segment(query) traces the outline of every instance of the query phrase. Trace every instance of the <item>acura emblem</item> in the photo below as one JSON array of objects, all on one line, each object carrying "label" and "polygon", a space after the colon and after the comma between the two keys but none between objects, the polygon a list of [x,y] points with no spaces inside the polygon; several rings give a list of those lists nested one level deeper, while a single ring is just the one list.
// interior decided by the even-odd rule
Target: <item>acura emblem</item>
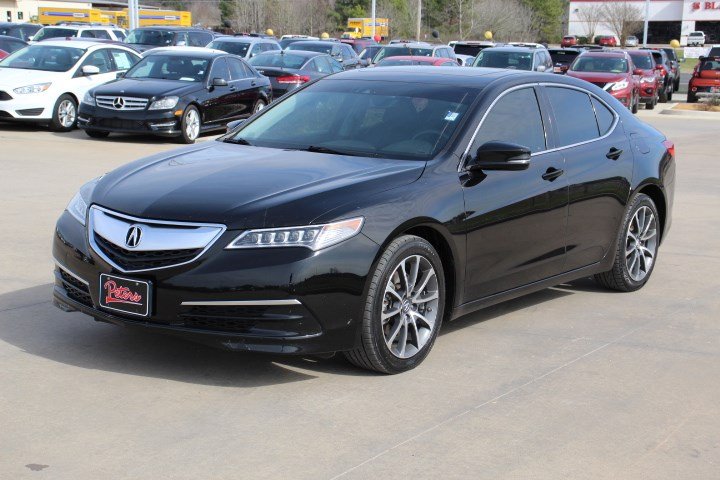
[{"label": "acura emblem", "polygon": [[113,106],[117,109],[121,109],[124,107],[125,103],[123,98],[121,97],[116,97],[113,102]]},{"label": "acura emblem", "polygon": [[125,241],[126,246],[130,248],[134,248],[138,246],[141,240],[142,234],[142,229],[136,225],[132,225],[128,230]]}]

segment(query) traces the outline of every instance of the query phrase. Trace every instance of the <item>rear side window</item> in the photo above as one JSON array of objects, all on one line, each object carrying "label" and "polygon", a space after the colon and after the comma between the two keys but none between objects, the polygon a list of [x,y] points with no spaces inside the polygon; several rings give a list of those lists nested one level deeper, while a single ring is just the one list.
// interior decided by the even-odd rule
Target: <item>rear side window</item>
[{"label": "rear side window", "polygon": [[614,114],[605,105],[595,98],[591,97],[592,104],[595,111],[599,132],[601,136],[602,136],[608,133],[614,121]]},{"label": "rear side window", "polygon": [[581,91],[558,87],[547,87],[546,90],[556,118],[560,146],[567,146],[595,139],[599,136],[598,124],[589,95]]},{"label": "rear side window", "polygon": [[[546,150],[545,133],[542,118],[535,92],[532,86],[508,93],[497,101],[485,118],[472,147],[474,151],[485,143],[494,141],[514,143],[529,148],[533,153]],[[522,115],[517,114],[522,111]]]}]

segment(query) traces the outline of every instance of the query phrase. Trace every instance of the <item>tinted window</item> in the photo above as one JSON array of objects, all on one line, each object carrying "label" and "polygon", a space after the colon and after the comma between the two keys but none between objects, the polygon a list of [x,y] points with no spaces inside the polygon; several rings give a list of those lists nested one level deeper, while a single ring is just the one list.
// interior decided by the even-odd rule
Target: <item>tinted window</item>
[{"label": "tinted window", "polygon": [[541,115],[537,99],[533,88],[525,88],[508,93],[499,99],[485,118],[473,145],[473,151],[488,142],[495,141],[514,143],[528,148],[533,152],[538,152],[546,149],[545,134]]},{"label": "tinted window", "polygon": [[630,53],[631,57],[636,67],[641,69],[645,69],[649,70],[653,68],[653,61],[651,55],[644,53]]},{"label": "tinted window", "polygon": [[595,98],[591,97],[592,103],[595,110],[600,135],[605,135],[610,129],[613,123],[614,119],[614,114],[603,104]]},{"label": "tinted window", "polygon": [[202,32],[190,32],[188,35],[188,46],[194,46],[203,47],[207,45],[212,39],[212,35]]},{"label": "tinted window", "polygon": [[209,77],[211,81],[216,78],[222,78],[226,80],[230,80],[229,70],[226,62],[224,58],[219,58],[214,61],[210,73],[210,77]]},{"label": "tinted window", "polygon": [[101,39],[110,40],[111,38],[109,34],[106,30],[84,30],[80,36],[84,38],[96,38]]},{"label": "tinted window", "polygon": [[[126,75],[126,78],[149,78],[197,82],[202,81],[206,73],[209,60],[205,58],[182,57],[175,55],[152,54],[139,61]],[[224,79],[228,79],[226,66]]]},{"label": "tinted window", "polygon": [[233,58],[227,58],[226,60],[229,68],[231,80],[237,80],[253,76],[250,71],[246,68],[240,60]]},{"label": "tinted window", "polygon": [[571,67],[571,71],[584,72],[620,73],[629,72],[627,59],[618,57],[580,56]]},{"label": "tinted window", "polygon": [[332,58],[327,57],[323,57],[330,63],[333,74],[338,72],[343,71],[343,67],[339,62]]},{"label": "tinted window", "polygon": [[117,70],[129,70],[137,61],[138,58],[127,52],[120,50],[113,49],[110,52],[115,64]]},{"label": "tinted window", "polygon": [[473,66],[478,67],[500,68],[507,69],[532,70],[533,58],[533,53],[529,52],[499,51],[487,49],[479,53],[473,65]]},{"label": "tinted window", "polygon": [[589,95],[581,91],[565,88],[547,87],[548,96],[557,120],[557,124],[560,146],[565,146],[584,142],[598,137],[598,126]]},{"label": "tinted window", "polygon": [[174,32],[165,30],[155,30],[137,29],[130,32],[125,41],[130,44],[140,44],[162,46],[173,44]]},{"label": "tinted window", "polygon": [[233,42],[229,41],[215,40],[208,45],[209,48],[220,50],[229,53],[243,57],[245,57],[251,44],[243,42]]},{"label": "tinted window", "polygon": [[305,56],[289,53],[281,54],[266,54],[268,53],[255,56],[248,61],[253,67],[274,67],[294,69],[299,69],[304,64],[307,59]]},{"label": "tinted window", "polygon": [[98,68],[100,73],[107,73],[113,70],[111,63],[106,50],[98,50],[92,53],[83,61],[82,66],[94,66]]},{"label": "tinted window", "polygon": [[33,40],[38,41],[51,38],[56,38],[73,37],[77,35],[78,30],[69,28],[46,27],[39,31],[36,36]]},{"label": "tinted window", "polygon": [[433,52],[432,48],[409,48],[406,46],[387,46],[389,47],[384,47],[379,51],[374,59],[375,64],[384,58],[395,56],[424,56],[429,57],[433,56]]},{"label": "tinted window", "polygon": [[118,40],[123,41],[126,37],[126,35],[124,31],[120,30],[113,30],[114,33]]},{"label": "tinted window", "polygon": [[569,65],[578,55],[578,52],[564,51],[551,51],[550,55],[553,62],[558,63],[565,65]]},{"label": "tinted window", "polygon": [[26,45],[24,42],[8,38],[0,38],[0,50],[4,50],[5,52],[12,53],[25,47]]},{"label": "tinted window", "polygon": [[322,53],[330,54],[333,50],[333,46],[331,42],[328,42],[324,44],[312,43],[308,44],[303,42],[296,42],[298,43],[293,43],[286,47],[287,50],[297,50],[312,51]]}]

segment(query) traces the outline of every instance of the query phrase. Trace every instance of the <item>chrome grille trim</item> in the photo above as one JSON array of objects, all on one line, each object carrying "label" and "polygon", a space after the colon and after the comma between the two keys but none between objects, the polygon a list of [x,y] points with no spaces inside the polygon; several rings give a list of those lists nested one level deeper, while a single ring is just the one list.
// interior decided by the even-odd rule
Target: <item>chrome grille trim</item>
[{"label": "chrome grille trim", "polygon": [[[87,229],[88,241],[93,251],[105,261],[121,272],[126,273],[150,271],[176,267],[194,262],[204,254],[222,235],[228,228],[222,224],[179,222],[146,219],[122,214],[93,204],[90,208],[88,216]],[[128,249],[139,252],[148,251],[167,251],[188,248],[202,249],[199,253],[189,260],[173,264],[150,268],[134,269],[125,269],[109,258],[98,245],[95,238],[96,232],[107,241],[123,249]],[[129,228],[135,224],[146,230],[138,247],[130,248],[125,244],[125,237]]]},{"label": "chrome grille trim", "polygon": [[[147,107],[149,100],[145,98],[141,98],[120,96],[97,96],[95,99],[98,107],[114,110],[143,110]],[[122,108],[117,108],[115,105],[116,99],[122,99],[123,103]]]}]

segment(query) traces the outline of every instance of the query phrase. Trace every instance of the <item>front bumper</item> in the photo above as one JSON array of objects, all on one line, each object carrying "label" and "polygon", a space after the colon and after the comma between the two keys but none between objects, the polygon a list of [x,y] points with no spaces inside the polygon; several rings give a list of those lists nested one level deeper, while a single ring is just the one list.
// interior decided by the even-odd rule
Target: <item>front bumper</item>
[{"label": "front bumper", "polygon": [[623,105],[627,107],[631,107],[632,96],[632,92],[629,88],[617,91],[609,91],[610,94],[615,98],[620,101]]},{"label": "front bumper", "polygon": [[180,125],[181,117],[175,115],[173,111],[132,110],[128,111],[116,110],[93,106],[82,102],[79,107],[78,120],[78,127],[82,129],[122,133],[148,134],[162,136],[177,136],[181,135]]},{"label": "front bumper", "polygon": [[0,120],[11,121],[16,121],[45,122],[51,119],[52,113],[57,97],[53,94],[45,92],[34,94],[26,94],[22,95],[16,94],[10,88],[0,87]]},{"label": "front bumper", "polygon": [[[198,342],[230,349],[287,354],[324,353],[352,349],[358,345],[361,320],[364,307],[365,283],[380,247],[362,234],[316,253],[304,248],[284,248],[257,250],[227,250],[223,248],[240,232],[227,230],[201,257],[189,264],[136,273],[121,273],[95,253],[89,245],[85,228],[65,211],[58,221],[53,241],[53,254],[56,261],[54,297],[55,304],[64,310],[77,310],[103,322],[179,335]],[[101,272],[151,282],[151,303],[149,317],[119,314],[99,306]]]},{"label": "front bumper", "polygon": [[641,101],[648,103],[653,102],[657,94],[657,89],[656,85],[652,84],[641,84],[640,89],[640,93]]}]

